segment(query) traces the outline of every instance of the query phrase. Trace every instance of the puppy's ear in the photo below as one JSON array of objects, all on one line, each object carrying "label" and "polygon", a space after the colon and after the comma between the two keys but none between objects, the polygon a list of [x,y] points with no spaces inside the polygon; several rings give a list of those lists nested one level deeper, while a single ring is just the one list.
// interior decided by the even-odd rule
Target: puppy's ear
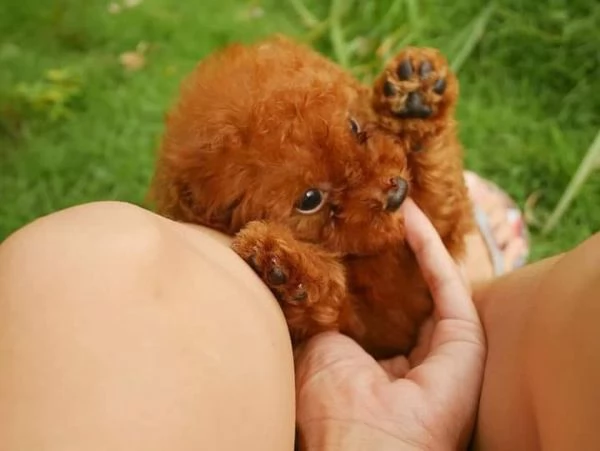
[{"label": "puppy's ear", "polygon": [[235,233],[239,227],[234,224],[234,215],[237,208],[240,204],[242,200],[239,198],[232,201],[232,202],[222,208],[218,210],[213,211],[210,220],[213,226],[214,227],[222,231],[229,233]]},{"label": "puppy's ear", "polygon": [[177,183],[178,208],[187,219],[188,221],[203,224],[224,232],[229,233],[233,232],[233,220],[234,212],[241,202],[241,198],[237,198],[223,205],[219,204],[214,204],[207,207],[200,204],[198,200],[194,198],[194,193],[190,185],[184,182]]},{"label": "puppy's ear", "polygon": [[204,225],[225,233],[235,233],[240,226],[234,224],[236,210],[242,202],[241,196],[224,202],[211,202],[207,204],[195,194],[191,184],[182,180],[174,180],[167,183],[160,183],[157,178],[150,191],[148,196],[156,212],[173,220]]},{"label": "puppy's ear", "polygon": [[182,182],[178,182],[176,185],[176,192],[177,192],[176,196],[179,201],[178,202],[181,208],[186,210],[192,212],[194,208],[194,204],[193,193],[188,183]]}]

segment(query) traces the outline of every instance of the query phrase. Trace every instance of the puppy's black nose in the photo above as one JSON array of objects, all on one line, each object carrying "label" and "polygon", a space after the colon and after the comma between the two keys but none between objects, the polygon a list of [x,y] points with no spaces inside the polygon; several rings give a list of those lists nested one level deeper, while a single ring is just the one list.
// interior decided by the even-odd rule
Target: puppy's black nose
[{"label": "puppy's black nose", "polygon": [[408,193],[408,183],[403,178],[399,177],[391,178],[389,182],[391,187],[388,193],[385,207],[386,211],[393,212],[397,211],[404,201]]}]

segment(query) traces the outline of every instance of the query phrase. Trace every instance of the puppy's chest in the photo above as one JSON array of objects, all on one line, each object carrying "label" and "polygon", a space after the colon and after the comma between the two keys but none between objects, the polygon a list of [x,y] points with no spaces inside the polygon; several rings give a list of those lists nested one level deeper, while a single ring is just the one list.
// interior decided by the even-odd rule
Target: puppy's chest
[{"label": "puppy's chest", "polygon": [[374,355],[382,356],[406,351],[413,346],[418,329],[426,317],[431,313],[432,303],[427,287],[414,256],[406,249],[398,249],[367,258],[354,258],[346,260],[347,279],[352,308],[352,315],[346,331]]}]

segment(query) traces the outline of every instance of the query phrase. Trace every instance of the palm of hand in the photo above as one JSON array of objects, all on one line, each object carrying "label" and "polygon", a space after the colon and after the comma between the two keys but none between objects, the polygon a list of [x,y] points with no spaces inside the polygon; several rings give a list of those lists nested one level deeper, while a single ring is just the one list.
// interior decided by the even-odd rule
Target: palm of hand
[{"label": "palm of hand", "polygon": [[[431,448],[434,443],[463,443],[467,438],[470,423],[450,437],[442,436],[437,431],[453,431],[452,423],[465,416],[461,411],[461,393],[452,389],[449,394],[444,390],[428,390],[428,384],[435,383],[436,376],[446,375],[439,359],[418,366],[423,348],[417,349],[408,357],[400,356],[389,360],[377,362],[367,354],[351,339],[339,334],[324,334],[317,337],[301,353],[297,378],[298,409],[296,418],[299,424],[322,428],[324,423],[358,427],[377,431],[381,438],[392,443],[404,444],[418,449]],[[437,341],[440,330],[432,337],[429,326],[424,332],[423,342],[428,343],[432,338]],[[444,406],[440,409],[431,408],[436,406]]]}]

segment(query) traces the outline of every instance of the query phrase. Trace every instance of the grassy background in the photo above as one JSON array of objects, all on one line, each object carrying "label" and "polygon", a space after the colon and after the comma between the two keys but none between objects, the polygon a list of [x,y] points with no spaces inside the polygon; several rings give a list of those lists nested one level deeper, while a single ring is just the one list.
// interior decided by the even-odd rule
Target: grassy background
[{"label": "grassy background", "polygon": [[[0,6],[0,240],[19,227],[37,217],[68,206],[93,200],[116,199],[142,203],[150,175],[164,112],[173,99],[181,79],[205,54],[231,41],[251,41],[277,31],[303,39],[352,68],[358,76],[368,80],[388,53],[405,44],[438,46],[460,65],[462,95],[459,106],[462,139],[467,149],[467,166],[501,184],[522,206],[532,194],[539,198],[530,211],[541,222],[557,201],[600,125],[600,32],[600,4],[594,0],[502,0],[493,4],[480,0],[361,0],[331,1],[305,0],[312,15],[299,16],[294,1],[172,0],[143,0],[139,5],[110,14],[107,0],[3,0]],[[555,231],[544,237],[533,228],[533,258],[537,258],[569,248],[600,229],[600,176],[588,182]],[[125,71],[118,56],[136,48],[141,41],[146,42],[145,66],[137,71]]]}]

